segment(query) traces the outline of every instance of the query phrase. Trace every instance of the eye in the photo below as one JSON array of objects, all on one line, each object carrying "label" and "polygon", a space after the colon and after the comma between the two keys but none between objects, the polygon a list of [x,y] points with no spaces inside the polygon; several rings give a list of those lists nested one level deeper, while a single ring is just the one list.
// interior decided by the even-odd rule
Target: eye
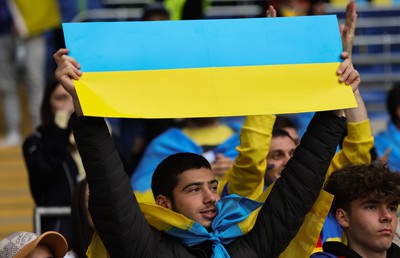
[{"label": "eye", "polygon": [[388,210],[391,212],[397,213],[397,204],[396,206],[392,206],[388,207]]},{"label": "eye", "polygon": [[282,159],[283,155],[283,154],[279,152],[280,153],[273,153],[270,158],[274,160],[278,160]]},{"label": "eye", "polygon": [[190,193],[194,193],[200,191],[200,188],[198,187],[192,187],[194,188],[189,188],[188,191]]},{"label": "eye", "polygon": [[211,186],[210,189],[211,191],[216,192],[217,192],[217,188],[218,188],[216,184],[215,186]]},{"label": "eye", "polygon": [[377,209],[376,205],[371,205],[373,204],[369,205],[366,205],[365,208],[369,210],[376,210]]}]

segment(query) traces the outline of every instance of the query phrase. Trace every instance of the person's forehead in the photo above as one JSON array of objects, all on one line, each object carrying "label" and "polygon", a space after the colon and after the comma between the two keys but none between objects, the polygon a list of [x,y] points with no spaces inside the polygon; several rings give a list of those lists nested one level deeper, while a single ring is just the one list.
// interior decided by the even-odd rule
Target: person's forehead
[{"label": "person's forehead", "polygon": [[291,149],[296,148],[296,144],[293,141],[293,140],[286,136],[276,136],[271,139],[270,148],[271,151],[277,149]]},{"label": "person's forehead", "polygon": [[183,172],[179,175],[179,183],[186,182],[184,183],[195,182],[207,182],[213,180],[214,180],[214,175],[211,169],[207,168],[201,168],[197,169],[190,169]]},{"label": "person's forehead", "polygon": [[287,131],[292,138],[298,138],[298,133],[296,129],[291,127],[286,127],[282,129],[286,131]]}]

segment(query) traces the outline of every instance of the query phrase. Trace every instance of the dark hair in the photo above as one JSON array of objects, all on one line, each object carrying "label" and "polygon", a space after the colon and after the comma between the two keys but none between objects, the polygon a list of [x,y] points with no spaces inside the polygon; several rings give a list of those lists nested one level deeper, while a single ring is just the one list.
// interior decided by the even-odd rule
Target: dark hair
[{"label": "dark hair", "polygon": [[272,138],[279,137],[287,137],[292,140],[295,145],[297,145],[298,144],[296,140],[291,136],[290,135],[286,130],[278,128],[274,128],[272,131]]},{"label": "dark hair", "polygon": [[143,13],[141,19],[143,21],[147,21],[151,20],[151,17],[156,16],[161,16],[165,17],[169,19],[170,18],[170,14],[169,13],[162,3],[158,2],[151,4],[146,6],[143,10]]},{"label": "dark hair", "polygon": [[288,118],[288,117],[281,115],[277,115],[276,118],[273,128],[273,129],[277,129],[292,128],[297,130],[297,128],[293,122],[293,121]]},{"label": "dark hair", "polygon": [[178,183],[178,176],[184,172],[191,169],[195,169],[206,168],[211,169],[210,163],[202,156],[197,154],[191,153],[185,152],[187,153],[180,153],[174,154],[169,156],[159,163],[154,172],[151,185],[153,193],[154,199],[159,195],[163,195],[173,200],[173,191]]},{"label": "dark hair", "polygon": [[380,200],[383,202],[390,202],[394,201],[399,202],[400,196],[400,174],[392,171],[388,168],[388,166],[379,162],[373,162],[369,164],[359,164],[346,166],[332,173],[324,185],[324,189],[335,196],[331,208],[331,212],[335,215],[337,209],[341,208],[349,212],[350,202],[360,198],[372,198]]},{"label": "dark hair", "polygon": [[51,104],[50,102],[51,96],[54,91],[60,83],[56,80],[51,80],[46,86],[45,90],[44,91],[40,112],[41,116],[41,124],[46,127],[53,123],[54,123],[54,116],[55,116],[52,111]]},{"label": "dark hair", "polygon": [[396,110],[399,108],[400,104],[400,82],[395,82],[392,87],[390,91],[388,92],[386,104],[387,106],[387,110],[390,116],[392,122],[397,125],[400,123],[400,117],[398,117],[397,112]]},{"label": "dark hair", "polygon": [[86,205],[85,200],[87,185],[86,178],[80,182],[75,190],[71,205],[71,212],[72,230],[72,234],[73,238],[71,247],[78,256],[79,257],[86,257],[86,253],[87,249],[91,242],[93,232],[90,230],[88,220],[86,214]]}]

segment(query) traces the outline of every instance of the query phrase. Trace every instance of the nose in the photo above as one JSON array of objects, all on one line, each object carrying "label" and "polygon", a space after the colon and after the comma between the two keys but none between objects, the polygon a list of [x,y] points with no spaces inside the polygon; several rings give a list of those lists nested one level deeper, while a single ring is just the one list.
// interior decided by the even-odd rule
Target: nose
[{"label": "nose", "polygon": [[381,222],[386,222],[390,223],[391,222],[393,218],[392,216],[393,216],[391,212],[387,207],[383,207],[381,210],[380,219]]},{"label": "nose", "polygon": [[203,200],[205,204],[215,204],[217,200],[217,198],[216,193],[213,192],[209,189],[208,189],[204,192],[204,196]]},{"label": "nose", "polygon": [[282,161],[283,166],[286,166],[286,164],[291,157],[288,153],[287,156],[286,154],[284,158],[283,159],[283,163]]}]

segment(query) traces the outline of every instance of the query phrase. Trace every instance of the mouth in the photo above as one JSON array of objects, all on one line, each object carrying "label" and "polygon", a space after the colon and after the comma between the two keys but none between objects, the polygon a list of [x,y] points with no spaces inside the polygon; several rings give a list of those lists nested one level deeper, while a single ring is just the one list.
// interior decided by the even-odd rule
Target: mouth
[{"label": "mouth", "polygon": [[208,220],[211,220],[215,218],[216,214],[216,210],[214,207],[213,209],[209,209],[201,211],[200,213],[202,217]]},{"label": "mouth", "polygon": [[392,235],[392,231],[389,227],[388,229],[383,229],[378,232],[382,234],[385,235]]}]

